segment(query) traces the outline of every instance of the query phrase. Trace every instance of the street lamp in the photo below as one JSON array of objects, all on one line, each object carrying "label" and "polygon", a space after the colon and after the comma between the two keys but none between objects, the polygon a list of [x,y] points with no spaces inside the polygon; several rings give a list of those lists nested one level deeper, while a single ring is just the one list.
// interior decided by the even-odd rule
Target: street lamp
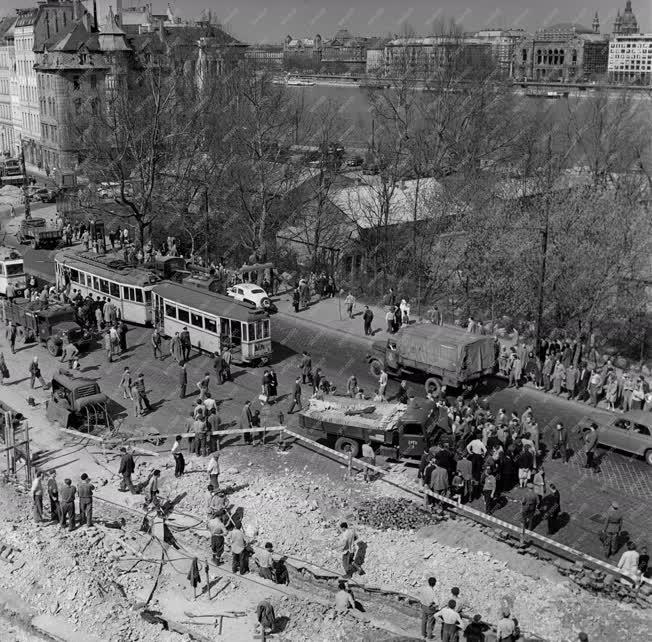
[{"label": "street lamp", "polygon": [[23,176],[23,181],[24,205],[24,216],[26,220],[31,218],[31,213],[30,200],[28,179],[27,174],[25,162],[24,145],[22,137],[20,138],[21,152],[21,164]]}]

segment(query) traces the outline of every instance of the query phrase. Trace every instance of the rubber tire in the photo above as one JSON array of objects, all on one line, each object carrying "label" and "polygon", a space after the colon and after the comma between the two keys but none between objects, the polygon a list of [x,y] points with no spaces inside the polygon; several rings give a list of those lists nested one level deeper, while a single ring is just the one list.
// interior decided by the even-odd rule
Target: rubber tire
[{"label": "rubber tire", "polygon": [[46,343],[46,347],[48,351],[52,356],[56,357],[61,354],[61,346],[57,345],[54,340],[50,338]]},{"label": "rubber tire", "polygon": [[431,377],[426,380],[424,387],[425,387],[426,396],[430,391],[430,387],[434,388],[433,394],[437,394],[441,391],[442,385],[440,378]]},{"label": "rubber tire", "polygon": [[645,451],[645,459],[647,464],[651,466],[652,466],[652,449]]},{"label": "rubber tire", "polygon": [[350,451],[352,457],[355,458],[359,454],[360,446],[356,440],[345,437],[340,437],[336,440],[334,448],[339,452],[347,455]]},{"label": "rubber tire", "polygon": [[383,368],[383,364],[377,359],[372,359],[369,363],[369,370],[371,375],[375,377],[379,377]]}]

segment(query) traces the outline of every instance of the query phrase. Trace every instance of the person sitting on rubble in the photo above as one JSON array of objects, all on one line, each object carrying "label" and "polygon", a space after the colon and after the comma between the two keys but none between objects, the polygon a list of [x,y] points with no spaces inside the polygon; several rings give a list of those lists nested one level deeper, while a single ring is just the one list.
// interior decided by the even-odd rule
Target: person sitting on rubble
[{"label": "person sitting on rubble", "polygon": [[289,574],[286,563],[288,557],[284,556],[279,559],[273,562],[273,573],[274,581],[278,584],[285,585],[289,585],[290,581]]},{"label": "person sitting on rubble", "polygon": [[338,591],[335,596],[335,610],[339,613],[344,613],[351,609],[355,609],[355,602],[351,592],[347,589],[347,585],[345,581],[341,580],[338,583]]},{"label": "person sitting on rubble", "polygon": [[271,596],[268,596],[259,603],[256,610],[256,615],[259,629],[263,631],[267,634],[269,634],[273,632],[276,626],[276,621],[274,609],[271,602]]}]

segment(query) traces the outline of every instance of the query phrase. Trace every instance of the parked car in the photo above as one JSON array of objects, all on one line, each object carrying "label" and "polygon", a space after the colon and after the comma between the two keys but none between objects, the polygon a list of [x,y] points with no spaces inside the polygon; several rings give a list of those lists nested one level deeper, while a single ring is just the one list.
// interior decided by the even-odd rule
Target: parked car
[{"label": "parked car", "polygon": [[227,289],[227,295],[239,301],[253,305],[257,308],[265,309],[269,309],[272,304],[271,300],[265,291],[259,285],[248,283],[239,283]]},{"label": "parked car", "polygon": [[46,203],[51,203],[55,202],[57,194],[57,190],[51,189],[46,187],[38,186],[31,186],[28,189],[28,193],[31,201],[36,202],[40,201]]},{"label": "parked car", "polygon": [[[602,446],[612,448],[645,458],[647,464],[652,465],[652,412],[640,410],[633,410],[613,417],[605,421],[597,421],[598,427],[598,443]],[[591,422],[590,418],[580,422],[580,432],[585,431]]]}]

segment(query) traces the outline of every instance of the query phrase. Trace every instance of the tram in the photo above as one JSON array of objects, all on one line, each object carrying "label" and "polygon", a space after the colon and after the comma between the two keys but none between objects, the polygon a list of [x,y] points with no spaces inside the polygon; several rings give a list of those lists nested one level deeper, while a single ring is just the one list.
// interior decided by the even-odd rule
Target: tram
[{"label": "tram", "polygon": [[226,296],[176,283],[167,281],[154,285],[153,290],[153,304],[157,323],[165,336],[172,336],[186,327],[190,335],[192,346],[200,350],[212,353],[229,347],[232,351],[234,359],[245,364],[266,363],[271,356],[272,352],[269,317],[265,311],[253,309]]},{"label": "tram", "polygon": [[155,319],[152,304],[152,289],[161,279],[155,272],[142,267],[132,267],[115,255],[100,255],[90,251],[81,251],[77,248],[66,248],[55,255],[55,263],[56,285],[61,288],[68,288],[70,292],[77,290],[84,296],[90,294],[94,297],[109,298],[117,307],[123,320],[142,325],[151,325]]},{"label": "tram", "polygon": [[11,248],[0,247],[0,294],[6,296],[8,286],[12,285],[14,296],[21,296],[26,286],[26,280],[23,259],[20,254]]}]

